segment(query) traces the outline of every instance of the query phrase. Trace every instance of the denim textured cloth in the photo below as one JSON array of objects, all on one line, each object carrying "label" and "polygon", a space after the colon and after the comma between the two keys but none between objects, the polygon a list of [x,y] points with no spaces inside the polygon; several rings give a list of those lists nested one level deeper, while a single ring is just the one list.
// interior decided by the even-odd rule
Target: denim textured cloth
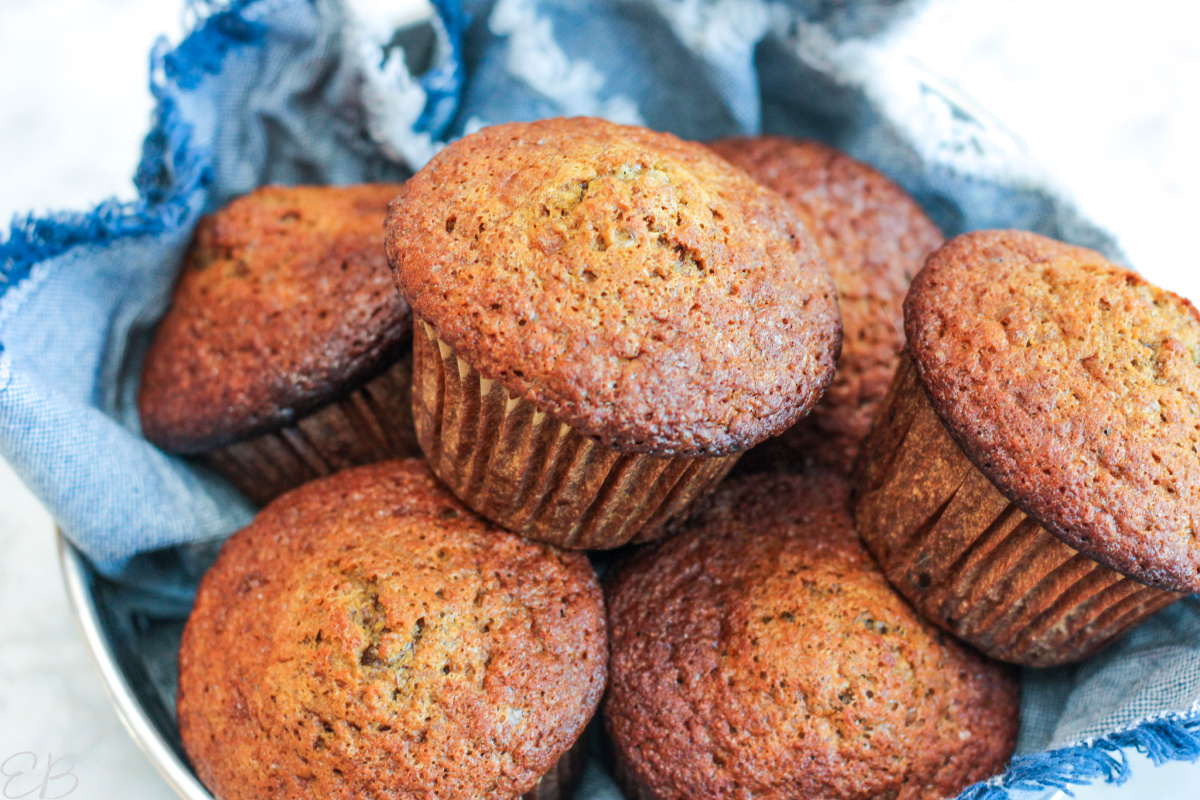
[{"label": "denim textured cloth", "polygon": [[[198,216],[263,183],[342,183],[401,178],[423,165],[444,142],[489,124],[564,115],[596,115],[701,139],[761,131],[819,138],[883,169],[913,193],[948,235],[988,227],[1021,227],[1101,250],[1120,260],[1112,241],[1052,192],[1009,137],[936,78],[907,63],[888,60],[882,42],[889,22],[911,10],[906,2],[846,4],[807,0],[441,0],[422,18],[421,4],[364,0],[255,0],[198,7],[197,27],[175,50],[161,43],[152,54],[151,87],[158,104],[136,179],[140,198],[130,203],[109,202],[89,212],[17,219],[0,246],[0,450],[98,570],[143,585],[190,587],[188,560],[203,560],[217,540],[249,521],[254,509],[222,480],[192,461],[163,454],[140,438],[135,401],[141,360],[165,304]],[[1157,760],[1200,756],[1200,605],[1190,597],[1079,666],[1025,672],[1020,755],[1008,773],[963,793],[975,799],[1102,778],[1121,782],[1129,769],[1119,747],[1135,745]],[[619,792],[594,762],[579,797],[619,798]],[[138,555],[180,545],[177,561]]]}]

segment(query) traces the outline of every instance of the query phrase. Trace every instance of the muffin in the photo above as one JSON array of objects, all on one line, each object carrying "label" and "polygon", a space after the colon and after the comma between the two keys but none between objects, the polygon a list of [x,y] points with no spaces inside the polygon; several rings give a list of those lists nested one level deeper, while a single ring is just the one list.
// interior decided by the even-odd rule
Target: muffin
[{"label": "muffin", "polygon": [[201,586],[183,637],[179,661],[178,719],[182,741],[197,774],[219,800],[274,798],[476,798],[553,800],[569,794],[581,751],[570,753],[604,691],[607,656],[604,613],[599,586],[585,556],[518,538],[477,517],[440,486],[421,460],[400,460],[346,470],[283,495],[228,541]]},{"label": "muffin", "polygon": [[843,348],[832,384],[812,413],[786,431],[772,449],[782,449],[804,466],[816,465],[848,475],[889,386],[903,348],[902,304],[909,284],[928,256],[944,242],[940,230],[903,189],[875,169],[823,144],[774,136],[723,139],[709,144],[714,151],[787,199],[812,234],[836,285],[844,329]]},{"label": "muffin", "polygon": [[1200,558],[1195,522],[1200,514],[1200,369],[1200,317],[1188,301],[1149,284],[1094,252],[1021,231],[985,231],[959,236],[932,255],[914,282],[904,306],[908,351],[856,470],[856,521],[864,539],[896,588],[933,621],[991,655],[1022,664],[1046,666],[1080,660],[1148,615],[1200,587]]},{"label": "muffin", "polygon": [[845,507],[848,485],[836,475],[775,474],[732,479],[718,488],[710,506],[675,537],[640,552],[605,585],[610,635],[610,687],[602,709],[627,795],[640,800],[723,798],[854,800],[940,800],[1002,770],[1014,747],[1018,726],[1019,686],[1010,667],[987,660],[922,619],[889,585],[860,542]]},{"label": "muffin", "polygon": [[341,187],[262,187],[200,221],[169,308],[145,358],[138,402],[144,436],[166,451],[202,456],[259,505],[308,480],[349,466],[420,453],[411,420],[411,311],[392,286],[383,246],[383,225],[387,204],[400,190],[395,183]]},{"label": "muffin", "polygon": [[568,547],[605,548],[652,538],[727,472],[742,451],[792,425],[814,405],[831,379],[842,333],[832,282],[808,233],[787,203],[702,146],[665,134],[586,118],[508,124],[486,129],[450,145],[404,186],[388,213],[387,247],[396,282],[415,312],[413,409],[418,439],[436,474],[473,509],[517,533]]}]

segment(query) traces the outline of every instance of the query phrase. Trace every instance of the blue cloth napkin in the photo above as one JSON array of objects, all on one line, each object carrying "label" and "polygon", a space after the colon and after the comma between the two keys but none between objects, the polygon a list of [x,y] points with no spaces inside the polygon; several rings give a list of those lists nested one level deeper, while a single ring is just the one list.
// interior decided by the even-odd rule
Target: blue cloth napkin
[{"label": "blue cloth napkin", "polygon": [[[262,183],[342,183],[401,178],[427,161],[443,142],[492,123],[585,113],[670,131],[694,140],[765,131],[824,139],[892,175],[920,201],[948,235],[985,227],[1019,227],[1096,248],[1120,260],[1112,240],[1044,185],[1011,138],[946,85],[913,65],[886,62],[879,34],[912,3],[764,2],[757,0],[439,0],[433,4],[349,0],[249,0],[225,5],[198,4],[200,22],[175,50],[160,42],[152,54],[151,89],[158,103],[136,180],[140,198],[130,203],[108,202],[89,212],[17,219],[0,246],[0,451],[52,512],[64,532],[103,572],[145,584],[169,584],[190,571],[156,572],[141,553],[184,544],[181,553],[198,553],[250,520],[254,509],[222,480],[195,462],[161,453],[140,437],[135,400],[141,361],[156,322],[165,309],[181,258],[198,217]],[[1129,768],[1119,747],[1136,745],[1157,761],[1200,756],[1200,607],[1194,598],[1180,602],[1082,665],[1025,672],[1021,753],[1007,774],[965,791],[964,797],[1001,797],[1009,788],[1036,789],[1097,779],[1123,780]],[[609,778],[593,762],[580,798],[619,798]]]}]

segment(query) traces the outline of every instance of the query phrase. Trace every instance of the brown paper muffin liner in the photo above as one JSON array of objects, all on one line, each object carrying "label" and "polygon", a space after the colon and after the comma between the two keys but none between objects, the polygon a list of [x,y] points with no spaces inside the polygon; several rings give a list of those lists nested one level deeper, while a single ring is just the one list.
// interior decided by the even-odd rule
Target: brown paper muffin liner
[{"label": "brown paper muffin liner", "polygon": [[588,727],[579,737],[573,746],[560,757],[551,770],[541,777],[531,790],[522,795],[520,800],[566,800],[572,796],[582,776],[586,762],[588,747]]},{"label": "brown paper muffin liner", "polygon": [[462,501],[482,515],[520,535],[574,549],[601,549],[654,539],[666,533],[665,526],[721,480],[741,454],[710,458],[681,458],[619,453],[577,432],[524,399],[510,395],[499,383],[484,377],[452,351],[429,324],[416,319],[414,333],[413,416],[419,442],[435,473]]},{"label": "brown paper muffin liner", "polygon": [[281,429],[223,447],[206,454],[207,462],[228,479],[255,504],[263,505],[283,493],[311,480],[349,467],[373,463],[391,458],[415,457],[421,455],[412,420],[411,397],[412,358],[407,352],[399,361],[353,393],[314,412]]},{"label": "brown paper muffin liner", "polygon": [[935,412],[906,353],[854,471],[855,515],[859,532],[894,587],[928,618],[990,656],[1019,664],[1043,667],[1079,661],[1150,615],[1186,595],[1148,587],[1102,565],[1065,544],[1006,498],[960,449]]}]

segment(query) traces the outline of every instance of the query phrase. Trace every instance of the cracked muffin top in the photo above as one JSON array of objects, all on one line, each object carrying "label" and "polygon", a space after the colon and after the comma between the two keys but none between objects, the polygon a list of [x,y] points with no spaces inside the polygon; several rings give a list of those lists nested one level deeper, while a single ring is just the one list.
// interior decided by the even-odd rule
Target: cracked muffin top
[{"label": "cracked muffin top", "polygon": [[474,515],[437,483],[423,461],[405,460],[357,468],[306,485],[277,499],[228,542],[202,583],[180,647],[178,717],[183,744],[200,778],[220,800],[275,798],[513,798],[530,788],[576,740],[594,711],[604,687],[607,655],[602,597],[587,557],[514,536]]},{"label": "cracked muffin top", "polygon": [[676,537],[638,552],[606,585],[610,635],[610,688],[604,704],[604,719],[635,796],[669,800],[700,797],[847,800],[941,800],[1001,770],[1013,750],[1018,726],[1019,687],[1012,668],[987,660],[924,620],[891,588],[860,542],[845,507],[849,487],[839,477],[777,474],[752,476],[723,484],[707,507]]},{"label": "cracked muffin top", "polygon": [[888,388],[904,344],[902,305],[907,288],[927,256],[943,243],[941,232],[904,190],[880,172],[823,143],[772,136],[723,139],[709,144],[714,151],[790,202],[814,238],[836,285],[844,330],[842,351],[832,385],[813,411],[785,434],[786,444],[820,465],[848,474]]},{"label": "cracked muffin top", "polygon": [[840,321],[832,282],[808,233],[788,203],[700,145],[663,133],[581,117],[494,126],[450,144],[403,188],[389,211],[387,245],[397,284],[415,311],[454,351],[484,375],[575,429],[622,450],[665,456],[722,455],[743,450],[787,428],[812,407],[830,382],[840,346]]},{"label": "cracked muffin top", "polygon": [[161,322],[145,361],[138,403],[144,436],[166,450],[184,453],[201,452],[276,429],[358,388],[395,361],[411,332],[411,312],[392,284],[383,245],[383,226],[388,202],[399,192],[397,183],[348,186],[261,187],[200,220],[184,263],[171,306]]},{"label": "cracked muffin top", "polygon": [[1151,285],[1131,271],[1109,263],[1100,254],[1024,231],[984,231],[957,237],[934,254],[914,282],[905,305],[905,326],[913,361],[933,407],[968,457],[1006,496],[1068,544],[1101,563],[1146,584],[1174,591],[1200,591],[1200,368],[1200,315],[1187,300]]}]

